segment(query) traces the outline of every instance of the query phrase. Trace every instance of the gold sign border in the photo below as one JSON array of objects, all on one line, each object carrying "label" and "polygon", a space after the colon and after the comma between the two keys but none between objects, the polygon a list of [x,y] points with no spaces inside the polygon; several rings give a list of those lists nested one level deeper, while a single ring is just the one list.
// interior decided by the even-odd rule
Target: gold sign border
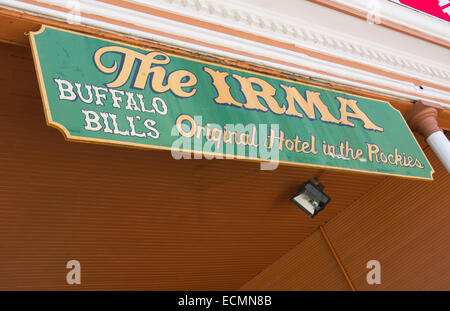
[{"label": "gold sign border", "polygon": [[[61,132],[67,141],[114,146],[120,146],[141,149],[155,149],[159,150],[185,152],[184,150],[161,146],[109,140],[77,136],[72,136],[68,130],[63,125],[53,121],[50,110],[38,54],[34,36],[44,32],[47,28],[92,38],[117,44],[124,44],[136,48],[145,50],[145,48],[135,45],[123,42],[101,38],[60,28],[44,25],[37,31],[33,32],[29,32],[29,37],[37,76],[44,108],[45,116],[47,125],[56,129]],[[431,169],[429,178],[389,173],[338,167],[324,165],[303,163],[284,161],[274,161],[277,163],[288,166],[315,168],[320,168],[334,170],[359,172],[367,174],[372,174],[392,176],[396,176],[408,179],[432,181],[433,179],[434,170],[423,151],[400,111],[395,108],[387,101],[373,99],[369,97],[356,95],[349,93],[337,91],[344,94],[372,100],[388,104],[390,108],[398,113],[424,156]],[[295,81],[266,74],[258,73],[243,69],[238,69],[241,71],[284,81],[305,85],[335,92],[338,92],[332,89],[311,84]],[[272,162],[272,161],[258,158],[238,156],[233,155],[233,159],[255,162]],[[209,155],[214,156],[218,155],[225,156],[220,153],[189,150],[191,154]],[[235,70],[237,69],[230,66],[224,65],[202,60],[201,63],[213,65]],[[164,52],[168,55],[197,62],[201,62],[194,58],[176,55],[177,54]]]}]

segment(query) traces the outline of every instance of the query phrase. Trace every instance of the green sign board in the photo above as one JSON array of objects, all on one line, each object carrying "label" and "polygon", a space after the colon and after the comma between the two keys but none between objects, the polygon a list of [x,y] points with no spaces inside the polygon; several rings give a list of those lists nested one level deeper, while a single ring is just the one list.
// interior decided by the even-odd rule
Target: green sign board
[{"label": "green sign board", "polygon": [[154,50],[149,50],[129,45],[43,26],[40,31],[31,34],[30,38],[48,125],[58,128],[68,140],[170,150],[174,157],[236,158],[259,161],[263,164],[285,164],[351,170],[432,180],[433,170],[400,113],[388,103],[293,81]]}]

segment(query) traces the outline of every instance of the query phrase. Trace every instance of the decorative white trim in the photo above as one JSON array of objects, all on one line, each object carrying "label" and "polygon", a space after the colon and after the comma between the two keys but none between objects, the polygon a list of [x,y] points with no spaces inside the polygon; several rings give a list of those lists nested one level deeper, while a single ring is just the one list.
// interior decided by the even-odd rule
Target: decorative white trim
[{"label": "decorative white trim", "polygon": [[[282,65],[278,62],[264,61],[259,58],[247,57],[237,53],[230,53],[225,51],[149,33],[81,16],[80,23],[83,25],[121,34],[131,37],[160,42],[210,54],[226,57],[277,69],[292,73],[337,83],[416,100],[426,96],[450,102],[450,93],[427,87],[422,89],[408,82],[387,78],[385,76],[311,57],[304,54],[244,39],[222,33],[151,15],[91,0],[78,0],[82,12],[98,15],[179,36],[193,38],[201,42],[213,44],[256,55],[269,56],[273,59],[294,64],[302,64],[312,70],[301,69],[295,66]],[[450,69],[440,64],[433,64],[427,60],[419,60],[407,55],[375,46],[373,42],[362,42],[353,40],[344,34],[338,34],[313,27],[279,19],[275,16],[262,16],[254,10],[251,14],[241,6],[242,11],[235,11],[230,7],[208,5],[217,2],[210,0],[154,0],[150,2],[152,6],[163,3],[170,6],[161,9],[185,15],[194,14],[197,19],[211,18],[217,24],[222,24],[237,29],[244,27],[246,31],[271,38],[276,34],[276,40],[294,43],[303,48],[349,59],[390,71],[410,76],[444,86],[448,86],[450,78]],[[0,0],[0,5],[32,14],[63,20],[67,20],[67,13],[13,0]],[[66,3],[50,0],[45,2],[64,7]],[[375,87],[367,83],[379,84],[381,87]],[[317,73],[317,71],[327,72],[331,75]],[[396,89],[396,91],[386,89],[382,86]],[[344,78],[335,78],[335,74]],[[449,108],[450,106],[435,102]],[[351,80],[363,81],[358,83]],[[405,92],[416,94],[411,95]]]},{"label": "decorative white trim", "polygon": [[[262,36],[279,41],[289,43],[299,47],[339,57],[369,65],[375,65],[382,69],[404,74],[405,71],[418,78],[427,81],[433,82],[437,79],[441,80],[439,84],[447,85],[450,77],[450,67],[435,63],[427,59],[420,59],[415,56],[377,44],[372,41],[366,41],[314,25],[266,11],[262,8],[248,7],[242,0],[237,4],[230,0],[226,1],[208,0],[126,0],[126,1],[152,7],[242,31]],[[390,7],[382,10],[379,14],[389,13],[392,18],[404,17],[398,21],[404,23],[409,18],[424,25],[433,25],[432,29],[443,39],[450,42],[450,37],[447,25],[442,25],[439,20],[435,23],[429,21],[428,17],[398,5],[383,1],[383,5]],[[337,0],[344,4],[352,6],[362,11],[367,11],[367,1],[351,0]],[[422,26],[421,30],[427,33],[432,30]],[[407,11],[399,15],[398,9]],[[386,18],[384,14],[380,17]],[[421,20],[427,18],[426,22]]]}]

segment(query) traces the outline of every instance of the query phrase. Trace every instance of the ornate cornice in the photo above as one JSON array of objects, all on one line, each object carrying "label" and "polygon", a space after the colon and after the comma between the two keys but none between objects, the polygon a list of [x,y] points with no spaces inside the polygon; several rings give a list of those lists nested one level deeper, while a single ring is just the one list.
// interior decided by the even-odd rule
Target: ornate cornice
[{"label": "ornate cornice", "polygon": [[[385,69],[404,73],[406,71],[412,74],[416,74],[424,79],[440,79],[448,82],[450,78],[450,67],[444,67],[440,64],[434,64],[429,60],[425,60],[384,46],[380,46],[369,40],[365,41],[315,25],[308,24],[285,16],[280,16],[262,9],[247,6],[241,1],[238,5],[232,1],[202,0],[154,0],[150,1],[140,0],[126,0],[126,1],[140,4],[160,9],[225,26],[246,32],[264,36],[280,41],[291,43],[297,46],[337,56],[366,64],[377,65]],[[361,1],[340,1],[352,3]]]}]

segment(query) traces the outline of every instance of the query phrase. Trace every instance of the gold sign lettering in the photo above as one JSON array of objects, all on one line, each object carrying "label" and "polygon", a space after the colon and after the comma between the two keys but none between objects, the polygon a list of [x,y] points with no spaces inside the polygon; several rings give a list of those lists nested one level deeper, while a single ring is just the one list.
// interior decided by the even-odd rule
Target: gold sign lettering
[{"label": "gold sign lettering", "polygon": [[183,90],[183,86],[189,88],[195,86],[197,82],[196,76],[192,73],[186,70],[179,70],[169,73],[166,86],[163,83],[167,73],[163,66],[153,66],[156,65],[164,65],[170,62],[170,57],[161,52],[151,52],[144,54],[124,47],[116,46],[106,46],[97,50],[94,55],[94,63],[100,71],[107,74],[111,74],[117,71],[119,67],[116,60],[111,67],[107,67],[102,63],[101,58],[104,54],[112,52],[123,54],[123,59],[118,74],[115,80],[105,85],[111,88],[115,88],[123,86],[129,80],[135,61],[139,60],[138,70],[132,86],[138,89],[144,89],[150,74],[151,76],[150,87],[156,92],[161,93],[165,92],[169,90],[176,95],[184,98],[193,96],[196,91],[195,87],[188,91]]},{"label": "gold sign lettering", "polygon": [[297,103],[304,112],[305,112],[309,119],[315,119],[315,108],[317,108],[321,115],[321,121],[326,122],[332,123],[339,124],[339,122],[330,112],[327,106],[321,101],[319,92],[306,91],[306,100],[303,98],[295,87],[290,87],[280,84],[281,87],[285,90],[286,94],[286,99],[288,103],[288,109],[285,114],[300,117],[304,116],[296,110],[295,104]]},{"label": "gold sign lettering", "polygon": [[[213,100],[218,104],[227,104],[233,106],[250,110],[269,111],[275,114],[279,115],[283,114],[300,118],[303,118],[303,112],[311,120],[316,119],[316,109],[320,114],[320,121],[340,125],[355,127],[355,124],[349,121],[348,118],[358,119],[362,121],[364,129],[379,131],[383,132],[383,128],[378,126],[370,120],[368,116],[358,107],[356,100],[341,98],[343,97],[335,97],[340,105],[339,107],[340,119],[336,118],[330,111],[328,106],[323,103],[320,97],[321,93],[308,90],[305,91],[306,99],[300,94],[297,88],[280,84],[279,86],[284,90],[286,105],[280,105],[275,98],[276,90],[271,84],[257,77],[244,77],[233,73],[231,77],[238,81],[240,86],[240,90],[245,99],[245,103],[238,102],[233,97],[231,93],[230,86],[226,80],[227,76],[230,79],[228,72],[223,72],[206,67],[202,68],[212,78],[212,83],[216,90],[218,96]],[[265,106],[260,100],[264,100]]]},{"label": "gold sign lettering", "polygon": [[[364,128],[371,130],[381,131],[381,133],[384,129],[376,125],[369,119],[365,113],[361,111],[357,104],[356,100],[347,99],[339,97],[336,98],[341,104],[340,109],[341,119],[339,123],[353,127],[356,126],[348,120],[348,116],[349,117],[362,120],[364,124]],[[354,112],[349,112],[347,108],[350,108]]]}]

